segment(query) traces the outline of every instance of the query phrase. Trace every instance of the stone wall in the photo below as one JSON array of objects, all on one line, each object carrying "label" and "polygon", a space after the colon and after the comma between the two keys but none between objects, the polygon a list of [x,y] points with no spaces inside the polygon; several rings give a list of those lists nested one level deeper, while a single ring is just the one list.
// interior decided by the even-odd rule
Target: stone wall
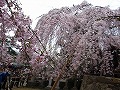
[{"label": "stone wall", "polygon": [[[56,87],[55,90],[80,90],[81,82],[83,82],[79,79],[81,78],[70,78],[68,79],[63,80],[62,78],[59,82],[58,82]],[[46,90],[50,90],[53,85],[55,81],[54,79],[50,78],[49,80],[37,79],[37,82],[36,80],[32,81],[30,81],[28,82],[26,87],[33,88],[37,88]]]},{"label": "stone wall", "polygon": [[80,90],[120,90],[120,78],[105,77],[101,76],[93,76],[85,75],[83,79],[83,80]]}]

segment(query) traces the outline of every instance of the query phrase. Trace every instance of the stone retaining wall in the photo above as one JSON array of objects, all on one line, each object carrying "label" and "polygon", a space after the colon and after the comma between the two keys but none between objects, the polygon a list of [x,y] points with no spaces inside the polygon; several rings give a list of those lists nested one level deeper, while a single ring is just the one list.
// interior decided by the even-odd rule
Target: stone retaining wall
[{"label": "stone retaining wall", "polygon": [[79,90],[120,90],[120,78],[105,77],[101,76],[93,76],[85,75],[83,79],[82,86],[81,84],[81,89]]},{"label": "stone retaining wall", "polygon": [[[80,79],[75,78],[77,79],[72,78],[74,79],[68,79],[64,80],[62,79],[57,83],[56,90],[80,90],[80,87],[81,83]],[[26,87],[37,88],[42,88],[43,89],[44,88],[46,90],[50,90],[50,89],[53,85],[55,81],[52,79],[46,80],[42,80],[42,79],[38,81],[36,82],[37,81],[32,82],[34,81],[30,82],[29,81]]]}]

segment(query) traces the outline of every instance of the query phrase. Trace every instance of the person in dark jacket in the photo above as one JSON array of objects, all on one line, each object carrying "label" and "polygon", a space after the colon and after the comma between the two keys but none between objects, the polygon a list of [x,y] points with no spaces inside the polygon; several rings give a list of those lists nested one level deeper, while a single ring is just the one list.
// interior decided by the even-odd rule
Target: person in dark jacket
[{"label": "person in dark jacket", "polygon": [[0,72],[0,90],[3,89],[5,89],[5,86],[7,82],[7,76],[9,76],[9,73],[7,72]]}]

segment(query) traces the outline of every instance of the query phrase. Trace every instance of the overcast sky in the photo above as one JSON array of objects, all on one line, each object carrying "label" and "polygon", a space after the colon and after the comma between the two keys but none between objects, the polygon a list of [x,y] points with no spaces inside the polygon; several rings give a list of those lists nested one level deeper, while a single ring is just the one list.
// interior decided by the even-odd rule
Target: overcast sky
[{"label": "overcast sky", "polygon": [[[66,6],[70,7],[74,5],[72,4],[76,5],[81,4],[81,2],[84,0],[18,0],[21,2],[24,14],[28,15],[33,20],[33,24],[32,27],[34,28],[38,19],[35,19],[38,17],[42,15],[43,14],[45,14],[52,9],[57,8],[65,7]],[[120,0],[85,0],[87,1],[93,5],[96,6],[108,6],[108,5],[113,9],[118,9],[116,8],[120,7]]]}]

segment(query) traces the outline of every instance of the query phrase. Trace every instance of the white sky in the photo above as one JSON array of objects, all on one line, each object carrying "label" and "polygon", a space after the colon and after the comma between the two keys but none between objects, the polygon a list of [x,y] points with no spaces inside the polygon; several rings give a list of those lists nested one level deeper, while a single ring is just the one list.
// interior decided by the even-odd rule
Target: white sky
[{"label": "white sky", "polygon": [[[84,0],[18,0],[21,2],[24,13],[25,14],[29,16],[31,16],[29,17],[33,20],[33,24],[32,27],[34,28],[38,19],[35,19],[38,17],[42,15],[43,14],[45,14],[52,9],[57,8],[59,8],[67,6],[72,7],[74,3],[74,5],[82,4],[80,3]],[[116,8],[120,7],[120,0],[85,0],[95,6],[108,6],[108,5],[113,9],[118,9]]]}]

